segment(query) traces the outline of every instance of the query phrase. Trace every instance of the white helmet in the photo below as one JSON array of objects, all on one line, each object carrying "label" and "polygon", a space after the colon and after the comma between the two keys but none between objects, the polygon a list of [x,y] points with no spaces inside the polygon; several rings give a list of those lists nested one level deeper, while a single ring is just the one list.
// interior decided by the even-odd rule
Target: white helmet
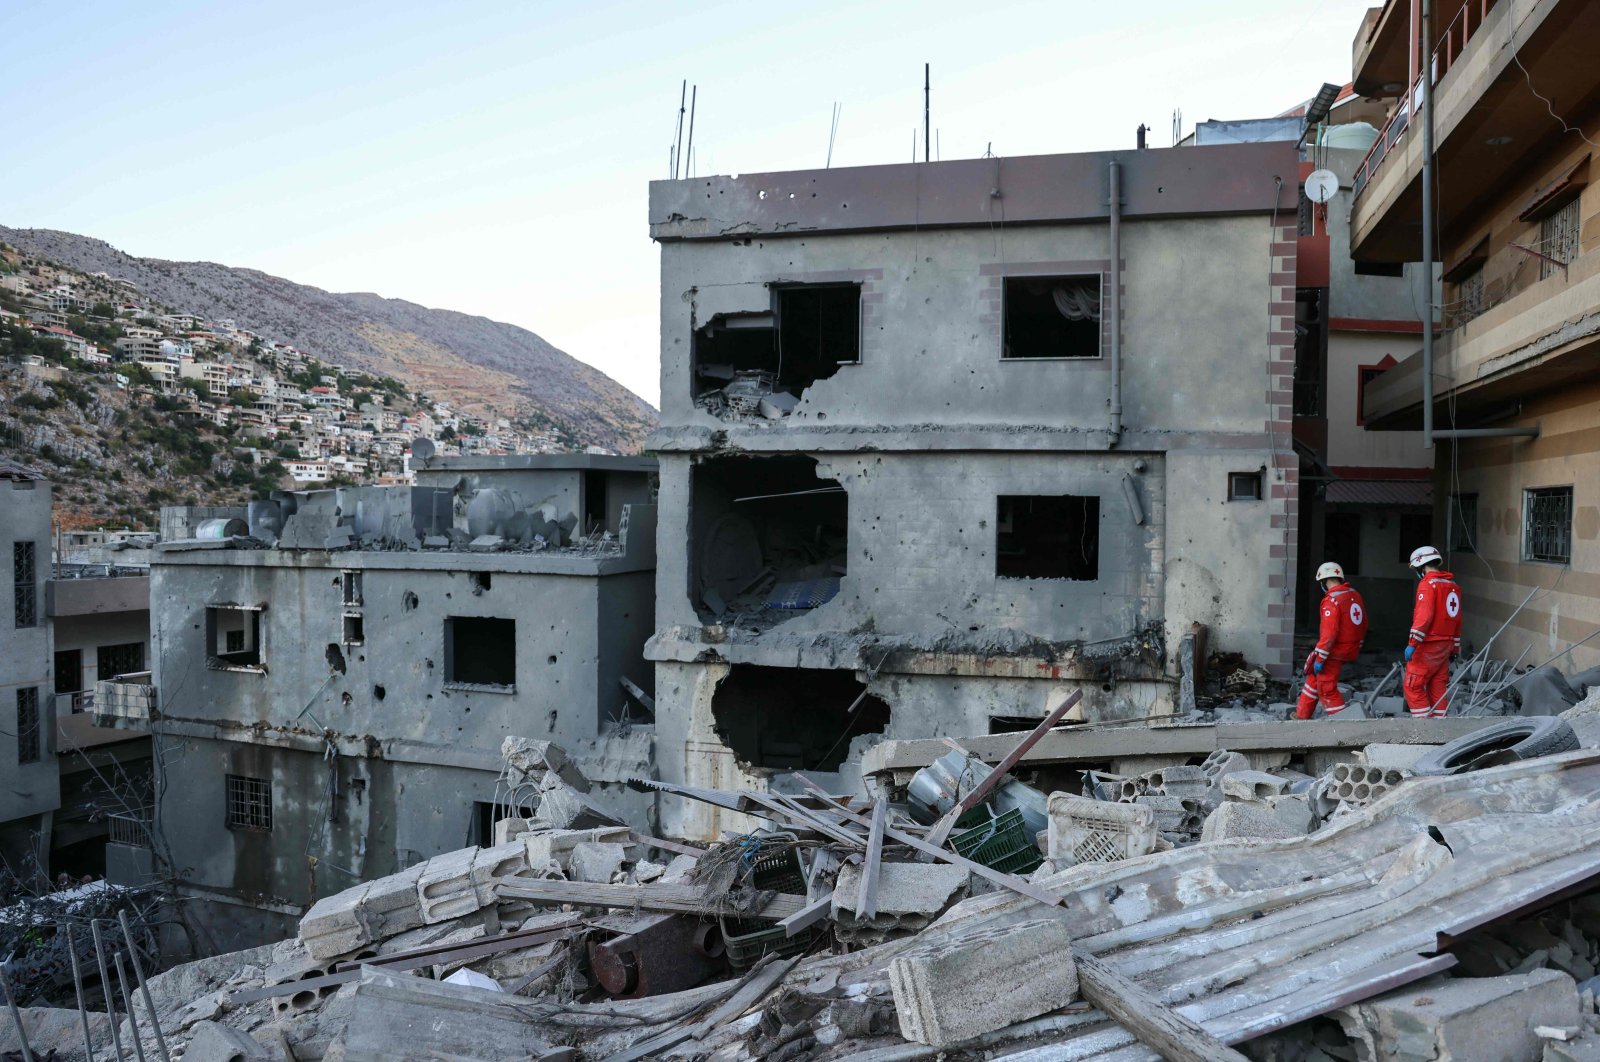
[{"label": "white helmet", "polygon": [[1408,563],[1413,570],[1432,562],[1442,562],[1442,557],[1438,550],[1431,546],[1422,546],[1413,551]]},{"label": "white helmet", "polygon": [[1344,580],[1345,576],[1342,568],[1338,563],[1329,561],[1324,563],[1317,569],[1315,578],[1318,583],[1328,579]]}]

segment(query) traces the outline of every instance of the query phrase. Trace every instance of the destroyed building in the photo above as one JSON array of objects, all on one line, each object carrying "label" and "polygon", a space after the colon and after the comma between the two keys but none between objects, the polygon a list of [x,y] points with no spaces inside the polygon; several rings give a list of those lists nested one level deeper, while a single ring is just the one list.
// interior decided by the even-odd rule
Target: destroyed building
[{"label": "destroyed building", "polygon": [[559,740],[599,785],[650,772],[650,675],[640,650],[653,625],[654,462],[641,458],[572,455],[501,458],[434,457],[418,470],[416,486],[279,492],[236,515],[196,522],[194,538],[160,543],[151,562],[152,674],[99,683],[96,708],[102,719],[152,734],[162,785],[142,874],[176,879],[206,951],[275,939],[317,898],[469,843],[489,843],[504,740],[508,735]]},{"label": "destroyed building", "polygon": [[1200,624],[1213,648],[1240,653],[1282,678],[1291,671],[1299,496],[1291,420],[1296,274],[1294,144],[1278,143],[929,163],[705,178],[651,184],[651,233],[661,248],[662,424],[650,443],[662,462],[658,629],[647,650],[657,669],[661,777],[713,785],[780,768],[845,771],[862,735],[967,734],[1014,727],[1063,683],[1085,682],[1089,717],[1136,717],[1173,708],[1182,639]]},{"label": "destroyed building", "polygon": [[1357,169],[1348,238],[1355,259],[1395,268],[1423,258],[1423,120],[1419,56],[1432,52],[1437,258],[1443,269],[1442,318],[1429,375],[1416,342],[1399,365],[1365,383],[1363,399],[1369,431],[1433,429],[1434,524],[1467,604],[1462,637],[1470,644],[1494,643],[1494,657],[1510,662],[1568,655],[1562,666],[1580,670],[1600,664],[1600,644],[1593,636],[1600,617],[1600,437],[1595,432],[1600,390],[1600,261],[1594,228],[1600,197],[1592,188],[1594,142],[1579,131],[1595,126],[1600,75],[1586,46],[1600,30],[1600,7],[1577,0],[1503,2],[1438,5],[1429,49],[1414,11],[1394,1],[1372,11],[1355,39],[1355,83],[1361,91],[1392,100],[1382,134]]}]

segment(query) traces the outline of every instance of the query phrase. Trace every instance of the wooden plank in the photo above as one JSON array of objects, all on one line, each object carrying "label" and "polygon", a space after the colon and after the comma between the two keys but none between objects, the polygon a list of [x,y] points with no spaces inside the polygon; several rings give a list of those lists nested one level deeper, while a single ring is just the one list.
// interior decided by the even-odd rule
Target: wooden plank
[{"label": "wooden plank", "polygon": [[[935,860],[962,867],[1004,888],[1049,906],[1065,908],[1066,902],[1063,897],[1050,893],[1014,875],[1006,874],[974,862],[947,850],[933,846],[921,839],[902,832],[886,825],[884,831],[887,838],[932,855]],[[833,799],[809,779],[797,775],[807,787],[828,799]],[[848,813],[853,820],[870,827],[870,822],[862,816]]]},{"label": "wooden plank", "polygon": [[1201,1026],[1168,1007],[1154,995],[1094,957],[1075,953],[1073,958],[1076,963],[1082,995],[1169,1062],[1248,1062],[1246,1057],[1205,1031]]},{"label": "wooden plank", "polygon": [[823,918],[831,908],[834,893],[830,890],[815,900],[811,901],[799,912],[780,921],[778,925],[784,928],[786,937],[792,937]]},{"label": "wooden plank", "polygon": [[[1441,744],[1472,733],[1499,721],[1498,717],[1415,720],[1408,718],[1291,720],[1197,725],[1096,727],[1063,727],[1050,732],[1021,759],[1024,764],[1039,764],[1104,761],[1122,757],[1146,755],[1205,755],[1217,750],[1302,752],[1309,750],[1355,749],[1374,743]],[[940,739],[887,740],[866,751],[862,766],[863,774],[921,769],[949,751]],[[1011,747],[1011,735],[980,735],[960,739],[960,743],[985,762],[999,762]]]},{"label": "wooden plank", "polygon": [[868,841],[861,874],[855,910],[860,919],[875,919],[877,912],[877,894],[886,819],[887,805],[886,796],[880,792],[874,805]]},{"label": "wooden plank", "polygon": [[653,714],[656,709],[654,700],[638,686],[625,676],[620,676],[620,682],[626,692],[630,695],[642,706]]},{"label": "wooden plank", "polygon": [[495,888],[500,898],[527,900],[540,903],[622,908],[692,914],[714,913],[780,920],[798,912],[805,906],[805,897],[778,893],[768,894],[765,902],[744,912],[729,904],[710,901],[702,888],[694,885],[654,883],[639,885],[587,883],[558,880],[513,877],[501,881]]},{"label": "wooden plank", "polygon": [[633,842],[677,854],[688,855],[697,859],[705,854],[706,849],[674,841],[654,837],[630,830],[630,838]]}]

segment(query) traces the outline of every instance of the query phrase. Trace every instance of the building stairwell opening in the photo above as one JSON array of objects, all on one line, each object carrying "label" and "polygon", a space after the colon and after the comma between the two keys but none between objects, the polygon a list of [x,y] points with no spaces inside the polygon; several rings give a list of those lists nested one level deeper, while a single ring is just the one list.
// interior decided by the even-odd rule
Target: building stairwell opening
[{"label": "building stairwell opening", "polygon": [[734,665],[713,693],[712,710],[716,733],[742,763],[755,770],[777,772],[789,770],[836,773],[846,760],[853,739],[863,734],[884,732],[890,720],[890,708],[882,699],[868,693],[852,671]]},{"label": "building stairwell opening", "polygon": [[848,495],[837,481],[818,477],[818,461],[801,454],[764,457],[724,457],[703,461],[692,470],[690,596],[701,620],[765,629],[831,601],[847,571]]}]

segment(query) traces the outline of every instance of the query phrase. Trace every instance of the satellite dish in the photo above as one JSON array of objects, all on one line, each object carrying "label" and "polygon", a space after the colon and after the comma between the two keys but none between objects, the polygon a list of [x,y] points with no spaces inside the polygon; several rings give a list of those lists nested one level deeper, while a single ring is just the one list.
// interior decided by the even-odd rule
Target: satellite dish
[{"label": "satellite dish", "polygon": [[411,444],[412,457],[416,460],[425,462],[435,454],[436,450],[434,443],[426,437],[416,437]]},{"label": "satellite dish", "polygon": [[1318,169],[1309,174],[1304,181],[1304,186],[1307,197],[1312,201],[1320,204],[1328,202],[1337,192],[1339,188],[1339,179],[1330,169]]}]

